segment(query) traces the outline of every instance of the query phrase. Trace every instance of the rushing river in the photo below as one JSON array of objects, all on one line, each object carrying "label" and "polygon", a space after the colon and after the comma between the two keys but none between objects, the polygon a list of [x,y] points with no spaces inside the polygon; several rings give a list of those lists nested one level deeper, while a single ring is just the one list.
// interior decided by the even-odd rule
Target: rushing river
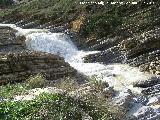
[{"label": "rushing river", "polygon": [[[138,68],[134,68],[124,64],[116,64],[106,65],[98,63],[84,63],[82,58],[89,54],[93,54],[98,52],[100,51],[86,51],[78,50],[76,46],[72,43],[71,39],[66,34],[62,33],[52,33],[48,31],[50,30],[44,29],[23,29],[19,27],[17,27],[13,24],[1,24],[1,26],[7,26],[12,27],[12,28],[17,30],[17,36],[19,35],[20,36],[24,35],[26,38],[26,45],[28,49],[32,50],[45,52],[49,53],[56,54],[64,58],[66,62],[67,62],[73,67],[80,72],[85,74],[86,75],[90,76],[95,75],[104,81],[106,81],[112,86],[116,88],[114,89],[121,90],[127,87],[128,88],[132,89],[132,83],[137,81],[139,80],[143,80],[147,79],[148,75],[142,72],[140,72]],[[134,92],[140,92],[140,90],[133,89],[136,91]]]},{"label": "rushing river", "polygon": [[[140,88],[135,88],[133,87],[133,83],[141,80],[145,80],[149,77],[151,77],[151,75],[141,72],[140,72],[138,68],[131,67],[125,64],[114,64],[106,65],[98,63],[84,63],[82,58],[89,54],[93,54],[98,52],[100,51],[86,51],[78,50],[76,46],[71,41],[70,37],[63,33],[52,33],[48,31],[50,30],[44,29],[23,29],[19,27],[17,27],[13,24],[0,24],[0,26],[7,26],[12,27],[12,28],[17,30],[17,36],[19,35],[20,36],[24,35],[26,38],[26,45],[28,49],[32,50],[45,52],[49,53],[56,54],[64,58],[66,62],[67,62],[78,71],[88,76],[96,75],[99,78],[104,81],[107,81],[111,87],[112,86],[116,91],[121,91],[125,89],[130,89],[133,93],[138,94],[142,93]],[[140,107],[136,107],[137,110]]]}]

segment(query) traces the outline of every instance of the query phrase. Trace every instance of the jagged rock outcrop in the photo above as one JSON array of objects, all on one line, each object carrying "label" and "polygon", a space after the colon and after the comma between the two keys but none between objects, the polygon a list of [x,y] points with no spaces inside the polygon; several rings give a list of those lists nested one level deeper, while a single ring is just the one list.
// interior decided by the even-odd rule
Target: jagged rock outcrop
[{"label": "jagged rock outcrop", "polygon": [[150,79],[143,81],[141,81],[136,83],[135,82],[133,86],[135,87],[139,87],[144,88],[151,87],[155,85],[160,84],[160,78],[156,77],[151,77]]},{"label": "jagged rock outcrop", "polygon": [[22,52],[20,53],[11,53],[3,55],[0,55],[1,56],[0,63],[0,74],[1,74],[0,78],[0,82],[1,84],[11,82],[19,82],[24,80],[30,76],[30,75],[34,75],[40,73],[44,74],[47,80],[54,80],[65,77],[66,76],[74,75],[76,71],[67,63],[64,60],[64,59],[56,55],[42,53],[40,52]]},{"label": "jagged rock outcrop", "polygon": [[148,105],[160,105],[160,95],[159,95],[149,98],[149,100],[147,104]]},{"label": "jagged rock outcrop", "polygon": [[131,91],[127,89],[126,89],[122,91],[121,91],[117,97],[115,99],[115,103],[122,107],[126,109],[128,109],[129,104],[131,103],[133,99],[133,95]]},{"label": "jagged rock outcrop", "polygon": [[150,107],[146,106],[143,107],[139,109],[133,114],[135,116],[129,119],[130,120],[147,120],[145,119],[154,120],[159,120],[160,116],[159,111],[159,109],[154,109]]}]

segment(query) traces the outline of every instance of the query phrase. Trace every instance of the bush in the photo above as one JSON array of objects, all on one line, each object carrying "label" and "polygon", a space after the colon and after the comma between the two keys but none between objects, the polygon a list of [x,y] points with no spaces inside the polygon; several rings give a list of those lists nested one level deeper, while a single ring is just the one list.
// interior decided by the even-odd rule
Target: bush
[{"label": "bush", "polygon": [[32,88],[41,88],[45,86],[46,85],[46,81],[42,74],[36,74],[38,75],[31,76],[27,81],[28,85]]},{"label": "bush", "polygon": [[6,99],[11,98],[16,95],[21,94],[22,94],[29,89],[27,85],[24,83],[18,83],[16,84],[9,84],[2,86],[0,86],[0,98],[8,98]]}]

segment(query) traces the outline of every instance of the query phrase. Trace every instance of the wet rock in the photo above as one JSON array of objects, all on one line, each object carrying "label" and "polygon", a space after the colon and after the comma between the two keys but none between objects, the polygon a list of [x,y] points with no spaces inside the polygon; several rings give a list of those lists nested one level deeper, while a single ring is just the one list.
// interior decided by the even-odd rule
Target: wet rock
[{"label": "wet rock", "polygon": [[53,26],[49,27],[50,31],[50,32],[54,33],[61,32],[65,32],[66,34],[66,30],[69,28],[69,24],[68,23],[60,26]]},{"label": "wet rock", "polygon": [[146,105],[148,101],[148,98],[142,95],[140,96],[136,96],[138,97],[133,98],[133,103],[139,103],[143,105]]},{"label": "wet rock", "polygon": [[[80,41],[82,42],[86,42],[86,47],[93,50],[102,50],[101,55],[95,56],[96,61],[102,61],[105,63],[109,63],[114,61],[116,62],[120,62],[124,60],[123,53],[122,55],[121,50],[125,52],[124,53],[128,55],[128,61],[131,65],[142,66],[145,64],[143,63],[149,64],[148,59],[145,60],[146,56],[149,56],[143,54],[148,54],[148,53],[153,51],[153,52],[159,49],[159,28],[158,23],[159,17],[157,17],[159,14],[159,7],[156,7],[160,4],[158,2],[153,5],[146,6],[141,9],[137,11],[134,10],[133,7],[141,8],[142,6],[140,5],[130,5],[124,6],[126,5],[119,6],[120,10],[124,10],[121,14],[127,15],[124,18],[128,20],[122,24],[122,25],[118,27],[118,31],[116,30],[117,33],[115,37],[115,33],[111,36],[98,39],[88,39],[85,41]],[[30,19],[24,18],[21,16],[21,20],[23,18],[23,21],[21,22],[24,26],[34,22]],[[46,27],[48,28],[52,28],[53,24],[52,25],[53,22],[46,21],[47,23],[45,24],[48,24],[41,27],[42,28]],[[18,15],[17,14],[14,16],[10,16],[10,21],[7,22],[13,22],[17,19]],[[111,50],[114,51],[118,51],[116,52],[112,52],[110,53],[108,49],[115,47]],[[138,19],[140,16],[140,22],[136,22],[138,16]],[[153,63],[155,58],[154,56],[148,55],[151,56],[150,58],[153,58]],[[61,28],[62,23],[59,23],[58,28],[60,27]],[[146,18],[148,20],[149,17],[149,21],[147,21],[146,22]],[[64,27],[64,29],[68,28],[69,27]],[[124,34],[128,33],[128,35],[127,36]],[[156,52],[152,54],[156,55]],[[122,37],[125,35],[127,37]],[[148,28],[148,23],[149,22],[149,26]],[[117,46],[119,47],[117,50]],[[144,63],[141,62],[144,61]],[[150,10],[145,10],[148,9]],[[112,60],[107,60],[110,59]]]},{"label": "wet rock", "polygon": [[25,37],[23,36],[17,36],[15,35],[17,31],[9,27],[4,27],[0,26],[0,53],[14,52],[21,51],[25,49]]},{"label": "wet rock", "polygon": [[22,26],[24,30],[25,29],[35,28],[39,25],[38,21],[33,21],[35,22],[30,22]]},{"label": "wet rock", "polygon": [[121,91],[117,97],[115,99],[115,103],[120,106],[121,106],[126,109],[130,109],[128,107],[132,101],[133,99],[133,95],[131,91],[132,90],[126,89],[122,91]]},{"label": "wet rock", "polygon": [[141,81],[136,83],[135,82],[133,86],[136,87],[146,88],[149,87],[159,84],[160,84],[160,78],[158,77],[152,77],[147,80],[143,81]]},{"label": "wet rock", "polygon": [[[146,10],[143,8],[140,10],[136,11],[132,14],[130,13],[125,17],[126,21],[115,30],[117,34],[112,33],[106,37],[104,38],[96,39],[88,38],[86,41],[86,38],[84,42],[89,50],[100,50],[101,52],[97,54],[93,54],[88,56],[85,58],[87,62],[101,62],[106,64],[115,63],[126,63],[132,66],[138,67],[142,70],[140,71],[145,71],[149,72],[153,74],[160,75],[160,33],[159,22],[158,22],[160,18],[156,16],[160,16],[159,15],[160,10],[159,7],[158,8],[159,4],[158,2],[153,5],[149,6],[145,6],[150,10]],[[129,7],[127,11],[131,12],[133,9],[131,4],[132,8]],[[140,3],[135,6],[141,8]],[[118,8],[120,8],[125,9],[123,5]],[[122,12],[125,14],[128,12],[124,11]],[[141,21],[137,22],[137,16],[139,20]],[[155,13],[153,14],[147,14],[149,13]]]},{"label": "wet rock", "polygon": [[[94,37],[94,33],[89,33],[90,37],[86,35],[88,31],[85,28],[87,27],[80,27],[80,32],[74,33],[75,40],[73,38],[74,43],[81,49],[83,48],[87,50],[98,50],[102,52],[96,54],[90,55],[85,58],[87,62],[101,62],[106,64],[115,63],[126,63],[132,66],[140,67],[141,71],[147,71],[159,75],[160,73],[160,43],[159,39],[160,33],[159,23],[160,19],[159,14],[160,11],[159,6],[159,2],[155,2],[154,4],[146,4],[145,0],[140,0],[136,6],[131,4],[126,6],[125,4],[117,6],[118,12],[119,17],[123,19],[121,24],[117,25],[111,33],[111,31],[102,38],[99,36],[98,38]],[[79,12],[76,13],[77,10],[73,10],[76,14],[69,13],[70,18],[69,16],[68,20],[64,21],[59,16],[55,16],[55,19],[41,15],[32,15],[34,16],[27,15],[23,15],[14,11],[10,14],[4,18],[5,23],[15,23],[19,26],[26,28],[35,28],[33,27],[42,28],[48,28],[52,32],[60,32],[68,30],[73,32],[71,23],[72,23],[84,13],[78,14]],[[110,11],[110,7],[102,7],[98,10],[106,11]],[[91,12],[96,16],[97,12],[91,6],[90,11],[86,11]],[[139,22],[136,22],[138,18]],[[84,23],[84,26],[88,24]],[[103,32],[107,32],[100,29]]]},{"label": "wet rock", "polygon": [[89,55],[85,57],[85,61],[88,62],[99,62],[107,64],[112,63],[123,63],[123,62],[125,58],[125,57],[120,50],[120,48],[115,46],[115,47],[110,48],[98,53]]},{"label": "wet rock", "polygon": [[[159,53],[160,48],[160,43],[159,38],[160,32],[160,28],[156,28],[156,29],[145,32],[138,36],[134,36],[133,38],[129,38],[129,39],[122,41],[125,43],[120,43],[123,47],[121,48],[125,51],[127,60],[126,59],[126,63],[131,64],[129,65],[140,67],[141,70],[143,71],[147,71],[152,73],[155,74],[155,73],[158,74],[159,69],[158,65],[159,67],[160,61],[159,63],[160,57],[159,58],[160,52]],[[129,44],[128,42],[129,40]]]},{"label": "wet rock", "polygon": [[111,87],[107,87],[103,89],[103,94],[108,98],[115,96],[115,92],[113,88]]},{"label": "wet rock", "polygon": [[[34,75],[40,73],[44,74],[47,80],[54,80],[65,77],[70,76],[78,77],[76,70],[72,68],[69,64],[65,62],[63,58],[62,58],[57,55],[49,54],[41,52],[36,52],[28,50],[27,50],[25,42],[25,37],[23,36],[16,36],[17,31],[9,27],[6,27],[0,26],[0,85],[9,83],[20,82],[26,80],[30,75]],[[82,78],[80,81],[82,82]]]},{"label": "wet rock", "polygon": [[[160,65],[160,40],[159,42],[160,36],[160,28],[156,28],[154,29],[149,31],[130,37],[126,39],[118,38],[118,37],[115,39],[116,43],[111,41],[113,41],[111,37],[110,42],[109,40],[101,40],[103,41],[96,40],[95,39],[96,43],[92,45],[92,49],[97,50],[95,49],[99,46],[100,48],[98,49],[102,51],[96,54],[89,55],[84,59],[88,62],[101,62],[106,64],[113,63],[126,63],[131,65],[132,66],[138,67],[142,70],[140,71],[147,71],[151,73],[159,75]],[[107,44],[111,45],[110,48]]]},{"label": "wet rock", "polygon": [[160,95],[159,95],[149,98],[149,100],[147,104],[148,105],[160,105]]}]

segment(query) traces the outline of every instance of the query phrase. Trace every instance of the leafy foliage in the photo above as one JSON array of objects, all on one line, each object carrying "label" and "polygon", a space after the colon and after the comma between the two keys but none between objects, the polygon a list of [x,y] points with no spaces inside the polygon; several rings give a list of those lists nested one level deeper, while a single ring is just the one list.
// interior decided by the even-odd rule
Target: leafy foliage
[{"label": "leafy foliage", "polygon": [[0,87],[0,98],[11,98],[16,95],[25,93],[27,90],[35,88],[41,88],[45,86],[46,85],[46,81],[44,77],[40,74],[38,74],[34,76],[30,76],[30,78],[28,78],[26,82],[23,83],[9,84],[1,86]]},{"label": "leafy foliage", "polygon": [[54,94],[42,94],[37,98],[31,101],[20,101],[14,102],[9,101],[1,102],[0,105],[0,119],[7,120],[26,120],[24,119],[30,120],[34,119],[35,120],[45,120],[43,119],[52,120],[54,117],[54,120],[61,120],[59,119],[68,120],[81,120],[84,115],[87,114],[95,120],[101,119],[101,118],[105,116],[105,119],[103,120],[115,120],[112,118],[112,114],[107,110],[104,111],[97,106],[91,105],[93,104],[86,103],[82,101],[76,100],[70,97],[62,95]]},{"label": "leafy foliage", "polygon": [[8,84],[4,86],[0,86],[0,98],[10,98],[14,96],[14,95],[21,94],[27,90],[31,88],[26,84],[24,83],[21,84],[19,83],[15,84]]}]

